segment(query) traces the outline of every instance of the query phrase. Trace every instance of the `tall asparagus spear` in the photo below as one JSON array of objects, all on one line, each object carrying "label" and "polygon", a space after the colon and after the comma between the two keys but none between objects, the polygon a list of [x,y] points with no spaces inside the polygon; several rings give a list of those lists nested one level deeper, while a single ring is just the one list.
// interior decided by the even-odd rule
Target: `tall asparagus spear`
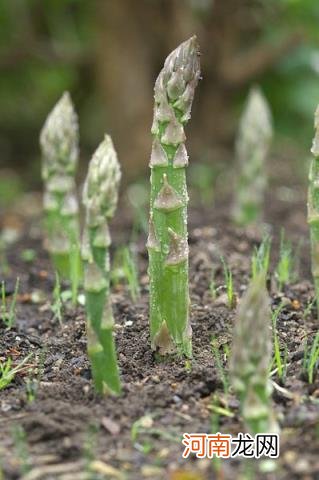
[{"label": "tall asparagus spear", "polygon": [[43,157],[42,168],[42,174],[45,189],[44,198],[44,208],[46,215],[46,222],[48,242],[48,249],[56,269],[64,277],[70,279],[71,273],[70,258],[78,251],[79,237],[78,202],[76,194],[75,175],[79,153],[78,142],[79,144],[78,121],[69,93],[66,91],[47,118],[40,135],[40,143]]},{"label": "tall asparagus spear", "polygon": [[251,89],[248,98],[245,109],[242,115],[240,122],[236,145],[236,154],[238,162],[239,176],[233,214],[235,222],[241,225],[246,225],[260,220],[265,188],[267,182],[267,178],[265,168],[265,160],[267,156],[272,135],[271,115],[267,101],[258,87]]},{"label": "tall asparagus spear", "polygon": [[101,393],[108,392],[118,394],[121,389],[113,333],[114,322],[110,297],[110,268],[109,249],[111,241],[108,225],[108,221],[113,217],[117,205],[119,184],[121,176],[120,166],[110,136],[107,135],[94,154],[90,163],[83,193],[83,202],[86,208],[86,220],[82,248],[82,257],[84,264],[84,284],[86,297],[88,352],[91,362],[94,381],[96,390]]},{"label": "tall asparagus spear", "polygon": [[148,247],[149,255],[150,295],[150,319],[151,339],[153,350],[158,348],[162,354],[176,350],[190,357],[191,353],[191,328],[189,322],[188,252],[187,231],[187,204],[188,200],[185,171],[188,161],[185,140],[184,125],[189,121],[194,92],[200,76],[199,56],[197,40],[194,36],[182,44],[168,56],[155,84],[155,94],[154,117],[152,128],[153,142],[150,162],[151,172],[151,193]]},{"label": "tall asparagus spear", "polygon": [[319,104],[315,113],[315,118],[314,125],[316,130],[311,151],[314,157],[311,164],[309,175],[308,204],[308,223],[310,228],[312,263],[312,274],[314,279],[316,300],[317,304],[318,317],[319,319]]},{"label": "tall asparagus spear", "polygon": [[234,327],[232,353],[230,368],[233,388],[239,397],[242,415],[249,432],[253,434],[269,432],[277,433],[278,429],[271,406],[271,385],[269,379],[269,367],[271,359],[272,350],[271,331],[270,327],[271,315],[268,295],[265,284],[265,271],[261,271],[252,281],[240,304]]}]

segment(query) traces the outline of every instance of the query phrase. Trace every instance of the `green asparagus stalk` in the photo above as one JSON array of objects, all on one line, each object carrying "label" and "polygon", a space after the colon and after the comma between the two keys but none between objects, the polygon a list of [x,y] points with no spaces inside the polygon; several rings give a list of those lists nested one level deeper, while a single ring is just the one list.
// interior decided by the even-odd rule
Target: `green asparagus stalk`
[{"label": "green asparagus stalk", "polygon": [[269,367],[271,360],[272,349],[271,332],[271,315],[268,294],[265,285],[265,272],[263,271],[256,275],[241,301],[235,322],[230,370],[233,388],[239,397],[242,415],[248,431],[253,434],[269,432],[277,433],[278,429],[271,406],[271,395],[272,389],[269,378]]},{"label": "green asparagus stalk", "polygon": [[108,223],[113,216],[117,205],[119,184],[121,176],[120,166],[110,136],[107,135],[94,154],[90,163],[83,193],[83,200],[86,210],[86,219],[82,247],[82,257],[84,265],[84,284],[86,299],[88,347],[88,354],[91,362],[92,372],[96,390],[101,393],[119,394],[121,389],[113,332],[114,322],[110,297],[110,268],[109,249],[111,242]]},{"label": "green asparagus stalk", "polygon": [[71,269],[72,257],[74,263],[74,255],[77,255],[77,266],[80,270],[78,202],[76,194],[75,175],[79,153],[78,142],[79,144],[78,120],[69,93],[66,91],[47,118],[40,135],[40,144],[43,158],[42,167],[42,176],[44,183],[44,209],[46,216],[47,240],[48,249],[55,267],[61,276],[71,280],[72,274]]},{"label": "green asparagus stalk", "polygon": [[267,179],[265,168],[265,162],[268,152],[272,135],[271,115],[267,101],[258,87],[254,87],[249,94],[245,109],[240,120],[239,129],[236,144],[236,155],[238,163],[239,175],[237,190],[233,212],[233,216],[236,223],[240,225],[246,225],[255,223],[261,219],[264,195]]},{"label": "green asparagus stalk", "polygon": [[185,169],[188,163],[188,157],[185,145],[184,125],[189,121],[194,92],[200,76],[199,56],[197,40],[195,35],[181,45],[168,56],[155,84],[155,94],[154,117],[152,128],[153,142],[150,162],[151,174],[151,191],[149,233],[147,244],[149,255],[150,297],[150,325],[152,349],[158,349],[163,354],[177,351],[191,357],[191,328],[189,322],[188,250],[187,229],[187,205],[188,199]]},{"label": "green asparagus stalk", "polygon": [[314,124],[316,133],[315,134],[311,151],[313,156],[309,174],[308,203],[308,222],[310,230],[311,246],[311,251],[312,273],[314,281],[316,302],[317,304],[318,319],[319,317],[319,104],[315,113],[315,119]]}]

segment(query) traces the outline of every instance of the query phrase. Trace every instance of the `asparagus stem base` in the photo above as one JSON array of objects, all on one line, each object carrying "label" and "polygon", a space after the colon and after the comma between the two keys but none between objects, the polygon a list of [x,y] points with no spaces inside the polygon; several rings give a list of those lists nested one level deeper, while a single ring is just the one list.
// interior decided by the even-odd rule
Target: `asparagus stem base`
[{"label": "asparagus stem base", "polygon": [[92,374],[96,390],[100,393],[105,393],[110,392],[118,395],[121,391],[121,386],[117,361],[115,343],[113,335],[113,324],[114,324],[111,307],[109,303],[105,304],[106,298],[106,289],[99,292],[86,292],[87,327],[88,341],[88,354],[91,362],[92,370]]},{"label": "asparagus stem base", "polygon": [[[159,244],[159,251],[153,248],[149,248],[150,300],[150,316],[151,340],[153,349],[159,348],[160,353],[164,354],[178,352],[189,357],[192,353],[191,340],[191,328],[189,322],[189,296],[188,273],[187,220],[187,199],[185,169],[176,169],[171,165],[177,149],[165,147],[170,164],[166,167],[152,168],[151,181],[151,203],[152,219],[154,223],[154,232]],[[178,196],[182,204],[173,211],[153,207],[163,187],[165,181]],[[181,254],[181,259],[177,259],[176,263],[168,264],[169,253],[171,249],[171,238],[169,230],[182,239],[183,243]]]},{"label": "asparagus stem base", "polygon": [[96,391],[101,394],[111,394],[118,395],[121,391],[121,386],[117,364],[117,359],[112,327],[100,331],[100,343],[89,322],[87,325],[88,339],[88,354],[91,362],[92,374]]}]

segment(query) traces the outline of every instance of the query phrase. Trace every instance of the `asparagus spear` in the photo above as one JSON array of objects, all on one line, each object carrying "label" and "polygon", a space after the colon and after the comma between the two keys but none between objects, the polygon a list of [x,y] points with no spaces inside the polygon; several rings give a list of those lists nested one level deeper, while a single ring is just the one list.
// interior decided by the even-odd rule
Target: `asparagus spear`
[{"label": "asparagus spear", "polygon": [[240,400],[241,412],[249,432],[253,434],[269,432],[277,433],[278,427],[274,419],[270,398],[272,389],[269,379],[269,368],[272,352],[271,329],[271,315],[268,295],[265,284],[265,271],[261,271],[255,276],[241,301],[235,322],[230,370],[234,390],[238,395]]},{"label": "asparagus spear", "polygon": [[149,233],[147,244],[149,255],[150,297],[150,323],[152,347],[164,354],[176,350],[190,357],[191,353],[191,328],[189,322],[188,252],[187,231],[187,204],[188,200],[185,169],[188,163],[188,157],[185,145],[184,126],[189,120],[195,90],[200,75],[199,56],[197,40],[194,36],[182,44],[168,56],[155,84],[155,94],[154,117],[152,128],[153,142],[150,162],[151,174],[151,191]]},{"label": "asparagus spear", "polygon": [[239,176],[233,214],[235,222],[241,225],[245,225],[256,222],[261,218],[264,193],[267,181],[265,166],[265,160],[267,156],[272,135],[271,116],[268,104],[260,89],[255,87],[250,91],[245,109],[241,117],[236,145],[236,155],[238,160]]},{"label": "asparagus spear", "polygon": [[108,225],[108,221],[113,217],[117,205],[119,184],[121,176],[120,166],[110,136],[107,135],[94,154],[90,163],[83,193],[83,202],[86,208],[86,219],[82,247],[82,257],[84,264],[84,285],[86,297],[88,352],[92,367],[92,372],[96,390],[101,393],[108,393],[119,394],[121,389],[113,333],[114,322],[110,297],[110,268],[109,249],[111,242]]},{"label": "asparagus spear", "polygon": [[78,142],[79,142],[78,121],[69,93],[66,91],[47,118],[40,135],[40,143],[43,157],[42,168],[42,175],[45,190],[44,197],[44,208],[46,215],[46,223],[48,242],[48,249],[56,269],[64,278],[71,279],[71,255],[78,255],[78,269],[80,269],[79,244],[78,200],[76,195],[75,176],[79,153]]},{"label": "asparagus spear", "polygon": [[308,205],[308,222],[310,230],[311,246],[311,251],[312,273],[314,281],[318,315],[319,319],[319,104],[315,113],[314,127],[316,131],[311,151],[313,156],[309,174]]}]

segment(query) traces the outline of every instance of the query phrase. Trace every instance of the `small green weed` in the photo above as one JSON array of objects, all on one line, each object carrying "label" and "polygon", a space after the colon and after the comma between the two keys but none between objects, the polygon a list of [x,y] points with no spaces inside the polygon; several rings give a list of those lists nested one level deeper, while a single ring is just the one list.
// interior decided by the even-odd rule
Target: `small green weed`
[{"label": "small green weed", "polygon": [[8,262],[6,248],[6,244],[2,237],[0,235],[0,275],[7,275],[10,271],[9,263]]},{"label": "small green weed", "polygon": [[26,380],[26,394],[28,403],[32,403],[36,398],[38,389],[38,382],[33,378],[29,378],[29,376]]},{"label": "small green weed", "polygon": [[22,260],[27,263],[31,263],[35,261],[36,257],[36,251],[33,249],[25,249],[21,252],[20,256],[21,260]]},{"label": "small green weed", "polygon": [[255,279],[257,275],[262,271],[266,277],[268,273],[270,260],[271,242],[271,238],[269,235],[265,235],[258,249],[256,246],[253,253],[251,265],[252,279]]},{"label": "small green weed", "polygon": [[319,330],[316,334],[310,349],[305,341],[303,368],[306,373],[309,385],[313,383],[316,369],[316,367],[319,363]]},{"label": "small green weed", "polygon": [[25,368],[24,366],[33,354],[29,354],[21,363],[14,367],[12,365],[12,360],[10,357],[4,362],[0,362],[0,390],[2,390],[6,388],[14,379],[16,374],[23,370]]},{"label": "small green weed", "polygon": [[284,383],[286,377],[287,369],[287,361],[288,355],[287,346],[285,346],[284,355],[281,354],[279,339],[277,331],[277,322],[279,315],[285,305],[281,304],[273,311],[272,316],[273,337],[274,351],[274,362],[276,366],[278,374],[279,379]]},{"label": "small green weed", "polygon": [[131,298],[135,302],[139,298],[140,294],[140,290],[138,277],[138,273],[135,259],[132,251],[127,247],[121,247],[116,253],[114,261],[114,267],[112,273],[112,280],[114,284],[119,284],[123,280],[127,283]]},{"label": "small green weed", "polygon": [[16,318],[16,306],[20,280],[17,277],[14,290],[10,306],[7,305],[6,292],[5,282],[3,280],[1,283],[1,306],[0,311],[1,317],[6,326],[10,328],[15,324]]},{"label": "small green weed", "polygon": [[226,285],[226,290],[229,308],[233,309],[236,305],[236,297],[234,292],[233,279],[231,270],[230,270],[225,261],[223,257],[221,257],[221,261],[223,266],[225,283]]},{"label": "small green weed", "polygon": [[303,319],[306,320],[307,320],[311,313],[312,309],[316,302],[316,299],[313,300],[308,302],[308,303],[305,309],[304,310],[303,315]]},{"label": "small green weed", "polygon": [[[137,420],[132,424],[131,431],[131,440],[135,447],[136,448],[144,453],[149,453],[153,449],[153,445],[149,437],[153,436],[160,437],[164,439],[169,442],[179,443],[180,439],[176,436],[170,433],[169,431],[160,429],[153,426],[154,422],[151,415],[145,415]],[[147,435],[147,439],[143,438],[142,444],[140,437],[142,435]]]},{"label": "small green weed", "polygon": [[55,277],[55,283],[53,291],[53,302],[51,306],[51,311],[52,311],[54,315],[54,319],[57,319],[59,322],[61,326],[63,322],[63,317],[62,313],[63,305],[60,278],[58,272],[56,272]]},{"label": "small green weed", "polygon": [[295,266],[295,261],[293,256],[291,243],[285,239],[285,235],[284,230],[281,231],[280,248],[279,259],[276,270],[276,276],[278,284],[278,289],[281,291],[283,287],[292,281],[294,281],[296,277]]},{"label": "small green weed", "polygon": [[212,273],[210,282],[209,287],[212,300],[215,301],[217,297],[217,288],[215,280],[215,272],[213,271]]}]

